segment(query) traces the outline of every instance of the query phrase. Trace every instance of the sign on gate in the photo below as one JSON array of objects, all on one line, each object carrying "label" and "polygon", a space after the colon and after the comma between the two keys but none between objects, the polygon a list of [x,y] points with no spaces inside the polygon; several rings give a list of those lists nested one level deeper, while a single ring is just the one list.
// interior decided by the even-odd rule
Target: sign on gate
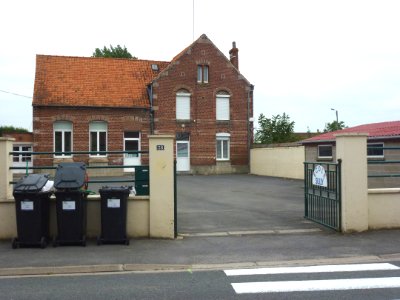
[{"label": "sign on gate", "polygon": [[327,178],[326,173],[324,167],[320,165],[316,165],[313,171],[312,180],[312,184],[315,185],[325,187],[327,187]]}]

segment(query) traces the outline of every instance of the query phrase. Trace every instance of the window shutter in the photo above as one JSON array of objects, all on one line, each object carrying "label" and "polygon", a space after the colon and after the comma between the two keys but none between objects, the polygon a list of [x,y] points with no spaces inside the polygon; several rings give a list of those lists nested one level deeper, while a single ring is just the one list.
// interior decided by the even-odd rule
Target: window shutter
[{"label": "window shutter", "polygon": [[189,120],[190,118],[190,95],[187,95],[177,94],[176,99],[176,119],[179,120]]},{"label": "window shutter", "polygon": [[230,101],[229,97],[217,96],[216,103],[216,119],[219,120],[230,120]]}]

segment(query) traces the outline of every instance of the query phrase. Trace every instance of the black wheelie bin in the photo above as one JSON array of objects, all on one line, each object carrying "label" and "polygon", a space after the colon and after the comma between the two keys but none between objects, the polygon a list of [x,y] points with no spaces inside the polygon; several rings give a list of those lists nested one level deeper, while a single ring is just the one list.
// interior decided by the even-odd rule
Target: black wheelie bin
[{"label": "black wheelie bin", "polygon": [[86,165],[83,163],[61,163],[57,166],[54,183],[56,199],[57,233],[57,235],[53,242],[53,246],[64,245],[79,245],[86,246],[86,210],[87,204],[86,202],[87,192],[81,188],[86,184]]},{"label": "black wheelie bin", "polygon": [[130,191],[130,187],[109,187],[105,186],[100,189],[99,192],[101,196],[101,235],[97,239],[97,244],[100,245],[104,243],[121,243],[129,245],[129,240],[126,233],[127,205],[127,201]]},{"label": "black wheelie bin", "polygon": [[30,174],[20,179],[14,186],[13,194],[15,201],[17,228],[17,233],[18,237],[12,240],[12,248],[17,248],[20,246],[40,246],[41,248],[45,248],[50,238],[49,235],[49,211],[51,191],[43,191],[43,188],[49,180],[49,175],[45,174]]}]

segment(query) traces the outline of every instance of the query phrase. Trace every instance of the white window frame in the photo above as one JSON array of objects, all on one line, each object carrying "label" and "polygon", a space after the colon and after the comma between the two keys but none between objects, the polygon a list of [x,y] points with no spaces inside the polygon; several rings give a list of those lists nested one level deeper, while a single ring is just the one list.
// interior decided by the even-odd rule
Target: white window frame
[{"label": "white window frame", "polygon": [[216,97],[216,120],[219,121],[229,121],[230,119],[230,95],[221,94],[217,94]]},{"label": "white window frame", "polygon": [[[14,144],[13,147],[13,152],[21,152],[18,154],[14,154],[13,157],[13,163],[24,163],[29,162],[27,163],[32,163],[32,155],[30,154],[24,154],[24,152],[32,152],[33,146],[30,144]],[[28,148],[28,150],[23,150],[23,148]],[[15,161],[15,159],[18,159],[18,161]],[[25,161],[23,160],[26,159]]]},{"label": "white window frame", "polygon": [[[230,134],[228,133],[217,133],[216,136],[216,160],[219,161],[229,161],[230,159]],[[224,141],[227,141],[227,153],[224,153],[224,149],[223,144]],[[219,159],[218,156],[218,147],[221,147],[221,156]]]},{"label": "white window frame", "polygon": [[[333,155],[333,145],[327,144],[323,145],[318,145],[317,152],[318,159],[332,159]],[[331,154],[332,152],[331,156],[321,156],[320,153],[320,147],[330,147],[331,149]]]},{"label": "white window frame", "polygon": [[[60,151],[56,151],[56,132],[61,132],[61,152],[66,152],[65,149],[65,135],[66,131],[71,133],[71,138],[70,145],[71,143],[71,148],[70,152],[73,152],[73,123],[69,121],[57,121],[53,123],[53,146],[54,152],[58,152]],[[68,158],[73,156],[72,154],[70,155],[63,154],[61,155],[54,154],[54,157],[64,158]],[[62,128],[57,128],[56,129],[57,125]],[[63,128],[64,126],[67,127],[71,127],[69,128]]]},{"label": "white window frame", "polygon": [[[186,92],[177,92],[176,95],[176,120],[190,120],[191,100],[191,94]],[[188,101],[188,102],[186,106],[185,111],[180,107],[178,106],[183,105],[184,105],[183,100]]]},{"label": "white window frame", "polygon": [[[104,132],[106,136],[106,149],[103,151],[108,151],[108,126],[107,122],[103,121],[93,121],[89,123],[89,151],[98,152],[100,151],[100,133]],[[92,143],[92,132],[96,133],[97,145],[97,149],[92,151],[91,147]],[[107,157],[107,154],[103,154],[96,153],[98,154],[89,154],[90,157]],[[106,128],[92,128],[95,127],[99,127],[99,125]]]},{"label": "white window frame", "polygon": [[209,66],[207,65],[197,65],[197,83],[208,83],[209,81]]},{"label": "white window frame", "polygon": [[382,149],[382,155],[368,155],[368,146],[380,146],[385,147],[384,142],[373,142],[371,143],[367,143],[367,158],[377,159],[381,158],[380,159],[384,158],[384,149]]}]

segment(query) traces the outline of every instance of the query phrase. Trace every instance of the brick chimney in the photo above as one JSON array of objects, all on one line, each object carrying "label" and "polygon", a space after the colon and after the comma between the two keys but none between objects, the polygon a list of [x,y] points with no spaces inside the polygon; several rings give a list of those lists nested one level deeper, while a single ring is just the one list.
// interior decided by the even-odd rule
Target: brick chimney
[{"label": "brick chimney", "polygon": [[230,61],[238,70],[239,68],[239,62],[238,53],[239,49],[237,47],[236,49],[236,44],[235,40],[232,44],[232,48],[229,52],[230,56]]}]

